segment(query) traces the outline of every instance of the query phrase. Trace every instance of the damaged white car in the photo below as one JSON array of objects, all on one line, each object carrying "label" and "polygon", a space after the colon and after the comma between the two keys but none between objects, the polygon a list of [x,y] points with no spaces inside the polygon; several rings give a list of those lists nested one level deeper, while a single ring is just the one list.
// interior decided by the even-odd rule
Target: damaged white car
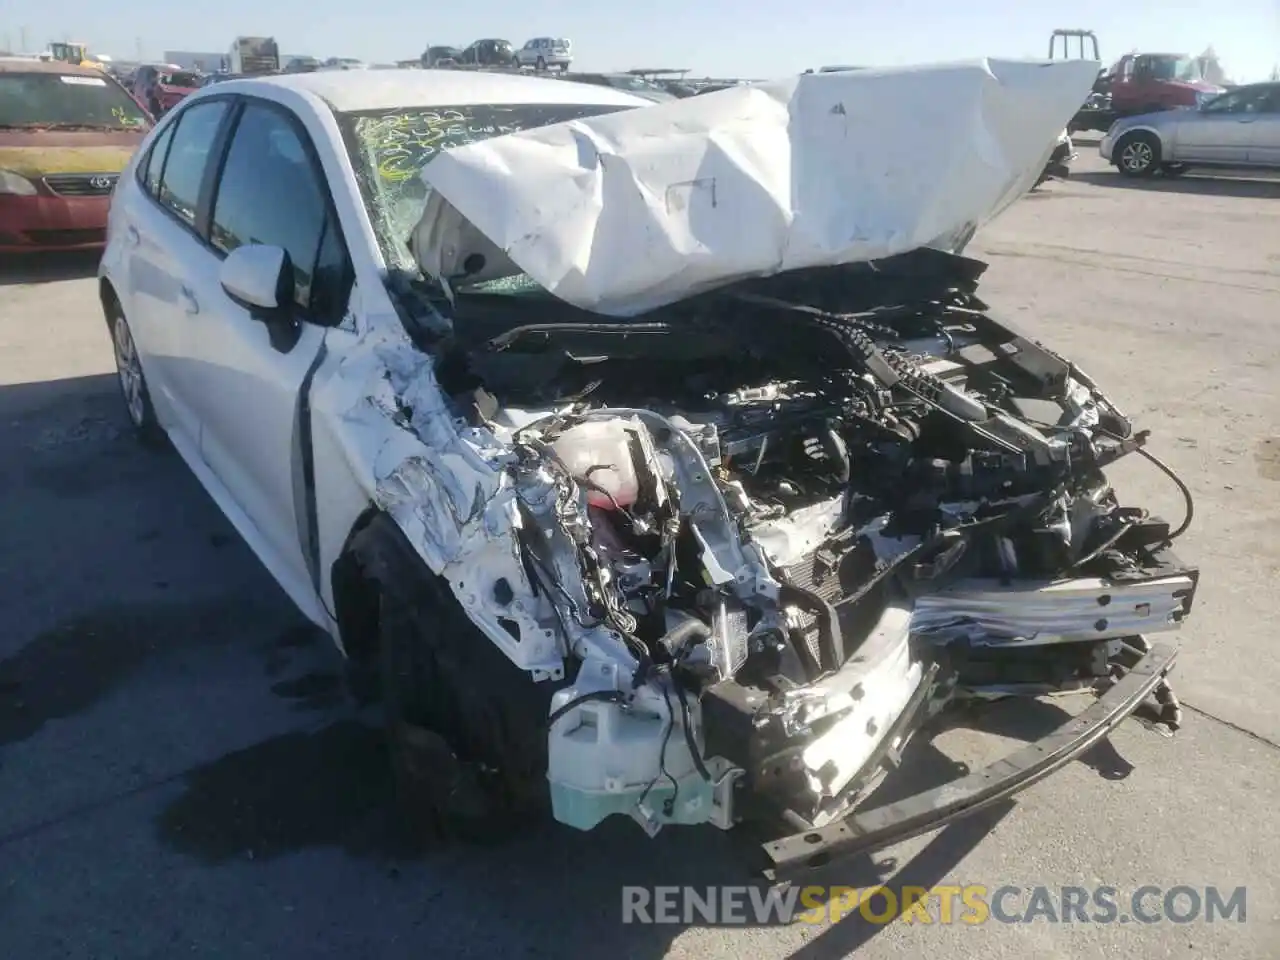
[{"label": "damaged white car", "polygon": [[[1175,726],[1178,706],[1165,680],[1174,650],[1143,637],[1178,628],[1191,609],[1198,575],[1169,552],[1178,529],[1116,498],[1102,471],[1146,439],[1079,368],[995,319],[976,292],[983,265],[960,254],[974,231],[1029,189],[1096,74],[1096,64],[979,61],[925,68],[810,75],[654,106],[611,89],[523,77],[429,71],[322,73],[226,82],[190,98],[160,122],[116,188],[99,283],[129,415],[145,440],[171,442],[299,608],[334,636],[358,678],[377,677],[406,808],[439,834],[490,837],[543,810],[582,830],[621,813],[653,833],[668,824],[771,822],[790,832],[763,847],[776,876],[926,831],[1021,789],[1069,761],[1146,703]],[[960,781],[876,811],[857,808],[915,731],[952,700],[1090,689],[1099,699],[1052,736]]]}]

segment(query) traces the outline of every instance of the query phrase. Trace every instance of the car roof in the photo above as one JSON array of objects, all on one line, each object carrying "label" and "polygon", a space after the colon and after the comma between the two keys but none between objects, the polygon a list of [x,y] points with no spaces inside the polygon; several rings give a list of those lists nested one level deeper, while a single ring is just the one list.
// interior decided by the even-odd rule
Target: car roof
[{"label": "car roof", "polygon": [[556,79],[546,79],[513,74],[427,69],[391,69],[369,72],[351,71],[280,75],[227,82],[245,87],[263,85],[293,89],[313,94],[340,112],[402,108],[502,103],[568,103],[647,107],[651,101],[610,88]]},{"label": "car roof", "polygon": [[0,57],[0,73],[46,73],[51,74],[104,77],[103,71],[90,67],[85,67],[60,61],[47,61],[17,57]]}]

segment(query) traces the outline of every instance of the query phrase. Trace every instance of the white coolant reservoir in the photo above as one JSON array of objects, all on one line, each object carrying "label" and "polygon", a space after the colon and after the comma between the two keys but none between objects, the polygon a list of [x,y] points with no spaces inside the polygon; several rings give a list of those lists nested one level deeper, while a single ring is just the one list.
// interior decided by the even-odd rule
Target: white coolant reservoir
[{"label": "white coolant reservoir", "polygon": [[639,482],[632,457],[629,437],[632,427],[623,419],[584,422],[567,430],[550,445],[576,479],[592,481],[587,488],[588,504],[602,509],[625,508],[634,504],[638,496]]}]

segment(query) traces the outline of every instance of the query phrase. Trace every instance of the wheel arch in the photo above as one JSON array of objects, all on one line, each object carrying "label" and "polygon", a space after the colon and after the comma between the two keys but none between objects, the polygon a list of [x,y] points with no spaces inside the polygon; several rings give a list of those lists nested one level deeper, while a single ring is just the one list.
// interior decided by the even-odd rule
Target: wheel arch
[{"label": "wheel arch", "polygon": [[121,309],[121,301],[109,279],[105,277],[101,277],[98,284],[99,292],[99,298],[103,311],[104,320],[110,328],[112,308]]},{"label": "wheel arch", "polygon": [[355,519],[336,558],[330,566],[330,583],[341,648],[347,659],[360,666],[370,666],[377,662],[379,651],[379,600],[380,590],[413,577],[430,577],[431,572],[394,519],[379,507],[371,504]]},{"label": "wheel arch", "polygon": [[1164,147],[1164,136],[1158,128],[1153,125],[1145,123],[1131,125],[1116,134],[1115,141],[1117,144],[1124,138],[1136,133],[1145,133],[1155,138]]}]

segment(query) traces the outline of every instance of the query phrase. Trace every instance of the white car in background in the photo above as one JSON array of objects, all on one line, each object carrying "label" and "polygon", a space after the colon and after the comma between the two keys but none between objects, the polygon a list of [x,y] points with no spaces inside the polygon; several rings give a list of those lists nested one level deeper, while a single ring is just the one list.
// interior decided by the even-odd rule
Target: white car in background
[{"label": "white car in background", "polygon": [[563,71],[568,71],[573,57],[571,40],[563,38],[540,37],[528,40],[525,45],[515,52],[517,63],[521,66],[531,66],[540,71],[554,68]]},{"label": "white car in background", "polygon": [[[762,848],[780,875],[920,834],[1018,792],[1082,753],[1153,695],[1176,724],[1176,702],[1164,681],[1176,651],[1141,634],[1176,629],[1192,606],[1198,575],[1166,549],[1182,531],[1118,502],[1101,469],[1146,441],[1080,369],[994,318],[975,292],[985,264],[959,255],[976,227],[1023,194],[1094,77],[1091,63],[976,62],[927,68],[801,76],[659,105],[612,88],[528,76],[457,71],[336,71],[228,80],[187,97],[158,123],[118,178],[98,284],[127,413],[143,441],[173,446],[299,610],[336,640],[363,692],[382,699],[399,796],[412,823],[447,836],[490,839],[547,812],[580,831],[628,815],[651,835],[669,825],[767,821],[801,831]],[[981,772],[872,811],[854,811],[915,733],[955,696],[1037,696],[1079,688],[1100,698],[1048,737]],[[858,103],[860,138],[844,138],[843,103]],[[938,124],[917,134],[901,120],[929,108]],[[832,143],[857,154],[832,164]]]}]

